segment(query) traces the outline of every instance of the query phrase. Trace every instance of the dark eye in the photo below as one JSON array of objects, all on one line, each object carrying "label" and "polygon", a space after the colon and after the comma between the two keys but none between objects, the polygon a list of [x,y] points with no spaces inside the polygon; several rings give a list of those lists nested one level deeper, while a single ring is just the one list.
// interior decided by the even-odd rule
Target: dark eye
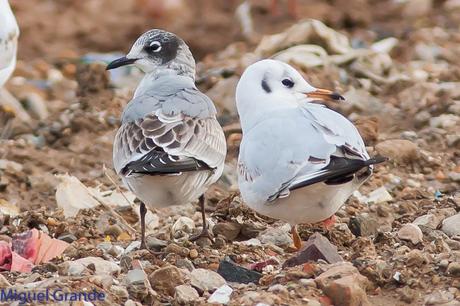
[{"label": "dark eye", "polygon": [[162,47],[160,43],[161,42],[155,41],[152,42],[145,48],[147,52],[158,52],[160,51]]},{"label": "dark eye", "polygon": [[283,85],[288,88],[292,88],[294,86],[294,82],[290,79],[286,79],[288,78],[284,79],[283,78],[282,83]]}]

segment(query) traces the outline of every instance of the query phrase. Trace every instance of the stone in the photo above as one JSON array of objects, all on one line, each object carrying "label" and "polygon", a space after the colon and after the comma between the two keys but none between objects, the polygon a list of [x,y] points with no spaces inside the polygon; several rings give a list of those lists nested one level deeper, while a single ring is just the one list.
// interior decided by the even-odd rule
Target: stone
[{"label": "stone", "polygon": [[113,294],[119,298],[123,299],[127,299],[129,296],[128,290],[122,286],[114,285],[113,284],[110,288],[110,290]]},{"label": "stone", "polygon": [[446,304],[454,300],[454,298],[455,298],[453,294],[447,291],[435,291],[425,297],[425,301],[424,305],[430,306],[433,305],[449,305],[451,304]]},{"label": "stone", "polygon": [[227,255],[220,263],[217,272],[220,275],[228,282],[245,283],[245,284],[250,283],[258,284],[259,280],[262,276],[262,274],[258,272],[239,266],[229,258]]},{"label": "stone", "polygon": [[176,302],[181,305],[188,305],[192,304],[198,300],[199,298],[199,294],[192,286],[183,284],[175,287],[175,293],[174,298],[175,302]]},{"label": "stone", "polygon": [[442,222],[442,226],[441,230],[447,235],[450,237],[457,236],[455,235],[460,235],[460,213],[455,215],[454,215],[447,218]]},{"label": "stone", "polygon": [[77,237],[74,235],[70,233],[66,234],[64,234],[59,236],[58,239],[64,241],[68,243],[71,243],[77,240]]},{"label": "stone", "polygon": [[18,173],[23,171],[23,166],[20,164],[16,162],[4,159],[0,159],[0,170],[5,170],[12,173]]},{"label": "stone", "polygon": [[0,288],[9,288],[11,285],[7,279],[1,274],[0,275]]},{"label": "stone", "polygon": [[420,227],[426,227],[434,230],[435,229],[437,228],[440,223],[440,219],[435,215],[430,213],[429,214],[423,215],[415,219],[412,223]]},{"label": "stone", "polygon": [[118,237],[123,231],[119,225],[115,224],[111,225],[108,228],[104,230],[104,234],[110,236],[114,237]]},{"label": "stone", "polygon": [[409,0],[404,2],[403,15],[404,17],[415,18],[423,16],[426,16],[431,10],[433,6],[433,1],[431,0]]},{"label": "stone", "polygon": [[412,266],[416,266],[420,267],[423,264],[427,263],[427,258],[423,253],[423,252],[417,249],[413,249],[406,254],[404,255],[405,261],[406,266],[410,267]]},{"label": "stone", "polygon": [[338,254],[337,249],[333,244],[331,244],[327,238],[318,233],[313,233],[303,247],[296,254],[296,255],[286,260],[284,264],[283,263],[283,268],[287,267],[291,267],[303,264],[309,261],[316,261],[320,259],[324,260],[329,263],[335,263],[343,261],[342,257]]},{"label": "stone", "polygon": [[191,271],[195,269],[194,265],[193,264],[189,259],[185,258],[180,258],[176,260],[176,264],[175,264],[178,268],[185,269],[191,272]]},{"label": "stone", "polygon": [[192,271],[190,275],[191,285],[196,288],[203,292],[213,291],[227,283],[226,282],[225,279],[217,273],[213,271],[201,268],[199,268]]},{"label": "stone", "polygon": [[146,278],[145,272],[143,270],[139,269],[135,269],[128,271],[128,272],[125,277],[125,281],[128,285],[137,284],[143,284]]},{"label": "stone", "polygon": [[25,103],[26,107],[33,116],[34,117],[39,120],[42,121],[48,118],[49,114],[46,103],[42,96],[37,93],[33,92],[31,92],[25,95]]},{"label": "stone", "polygon": [[452,262],[448,265],[447,270],[447,272],[451,275],[456,277],[460,276],[460,262]]},{"label": "stone", "polygon": [[431,127],[437,128],[441,128],[446,129],[457,126],[458,125],[460,121],[460,117],[456,115],[452,114],[443,114],[437,117],[432,117],[429,122]]},{"label": "stone", "polygon": [[161,240],[151,235],[146,237],[146,245],[148,249],[156,251],[159,251],[164,248],[168,245],[167,241]]},{"label": "stone", "polygon": [[375,147],[376,151],[381,155],[390,159],[390,161],[394,161],[400,163],[406,163],[414,161],[419,157],[419,150],[418,146],[414,143],[408,140],[398,139],[391,139],[393,140],[388,140],[378,143]]},{"label": "stone", "polygon": [[364,202],[367,204],[373,203],[376,204],[393,200],[393,199],[390,193],[386,190],[385,186],[382,186],[370,192],[368,196],[364,198]]},{"label": "stone", "polygon": [[401,227],[397,234],[400,239],[412,242],[413,244],[417,244],[423,241],[423,234],[421,230],[417,225],[409,223]]},{"label": "stone", "polygon": [[120,273],[121,269],[118,265],[112,262],[102,259],[104,258],[90,256],[90,257],[81,258],[77,260],[73,261],[67,261],[60,265],[66,273],[68,275],[74,276],[78,276],[82,274],[85,270],[87,268],[94,270],[94,274],[102,274],[111,275]]},{"label": "stone", "polygon": [[191,234],[195,228],[195,224],[193,220],[190,218],[184,216],[180,216],[176,221],[171,228],[172,236],[175,238],[180,238],[184,236],[186,234]]},{"label": "stone", "polygon": [[326,271],[316,277],[315,281],[319,288],[331,299],[333,304],[339,306],[360,306],[371,305],[368,300],[366,294],[366,290],[369,286],[369,282],[367,278],[359,273],[357,269],[350,263],[346,262],[343,262],[334,264]]},{"label": "stone", "polygon": [[282,227],[277,227],[279,228],[269,228],[259,234],[258,239],[264,244],[270,244],[278,246],[282,248],[284,248],[288,247],[293,244],[292,238],[291,237],[289,233]]},{"label": "stone", "polygon": [[240,233],[242,226],[241,224],[234,222],[219,222],[221,223],[217,223],[213,228],[213,231],[214,235],[221,235],[225,237],[228,241],[234,241]]},{"label": "stone", "polygon": [[352,233],[356,236],[361,236],[366,237],[374,235],[378,232],[378,227],[379,225],[376,218],[373,217],[366,213],[364,213],[354,217],[350,218],[349,224],[349,228]]},{"label": "stone", "polygon": [[207,302],[210,303],[225,304],[229,303],[231,294],[232,294],[233,290],[231,287],[226,284],[224,284],[224,285],[218,288],[209,298]]},{"label": "stone", "polygon": [[170,265],[159,269],[153,272],[149,276],[149,280],[152,288],[159,292],[166,294],[170,296],[174,296],[176,287],[185,283],[183,273],[176,267]]},{"label": "stone", "polygon": [[188,248],[180,246],[174,243],[170,243],[164,250],[164,253],[168,254],[172,253],[185,257],[190,253],[190,250]]}]

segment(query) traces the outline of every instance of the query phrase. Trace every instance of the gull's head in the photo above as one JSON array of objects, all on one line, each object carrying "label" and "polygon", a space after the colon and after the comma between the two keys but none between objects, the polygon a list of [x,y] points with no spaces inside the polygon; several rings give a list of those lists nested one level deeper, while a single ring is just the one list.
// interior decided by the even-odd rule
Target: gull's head
[{"label": "gull's head", "polygon": [[306,81],[299,72],[289,65],[281,61],[266,59],[255,63],[249,66],[242,75],[237,87],[236,97],[237,104],[250,103],[272,103],[274,108],[279,103],[281,107],[283,104],[297,106],[299,101],[312,101],[316,100],[329,101],[336,101],[345,100],[342,96],[329,90],[315,88]]},{"label": "gull's head", "polygon": [[127,55],[112,62],[107,66],[107,70],[116,68],[127,65],[133,64],[146,73],[153,72],[160,69],[169,69],[176,70],[177,74],[189,75],[194,79],[195,69],[195,62],[191,53],[187,45],[181,38],[174,34],[160,29],[153,29],[141,35],[135,42]]}]

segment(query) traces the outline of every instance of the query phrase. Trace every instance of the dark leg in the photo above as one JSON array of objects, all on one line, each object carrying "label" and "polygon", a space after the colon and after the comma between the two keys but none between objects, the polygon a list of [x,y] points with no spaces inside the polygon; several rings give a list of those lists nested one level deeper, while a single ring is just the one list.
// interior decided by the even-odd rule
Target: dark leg
[{"label": "dark leg", "polygon": [[145,216],[147,212],[147,210],[145,204],[142,202],[141,201],[140,208],[140,212],[141,230],[141,242],[140,249],[147,249],[145,241]]},{"label": "dark leg", "polygon": [[192,236],[188,239],[191,241],[195,241],[202,237],[205,237],[213,241],[213,238],[210,232],[209,232],[206,220],[205,207],[205,199],[204,195],[201,195],[199,199],[202,215],[203,227],[202,231],[200,234]]}]

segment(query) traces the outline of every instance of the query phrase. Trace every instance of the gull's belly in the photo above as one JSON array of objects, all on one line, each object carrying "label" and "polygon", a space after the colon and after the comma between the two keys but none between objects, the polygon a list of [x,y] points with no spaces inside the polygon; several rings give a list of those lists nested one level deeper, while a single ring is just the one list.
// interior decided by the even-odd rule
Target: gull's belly
[{"label": "gull's belly", "polygon": [[164,176],[144,175],[124,177],[123,180],[126,186],[150,209],[190,203],[195,200],[206,191],[209,186],[216,181],[219,176],[208,171],[200,171],[198,172],[190,172],[179,175],[171,176]]},{"label": "gull's belly", "polygon": [[322,183],[318,183],[313,185],[298,189],[290,193],[288,197],[279,199],[274,202],[266,203],[261,203],[251,206],[254,209],[261,214],[290,223],[292,225],[303,223],[316,223],[324,220],[335,214],[358,186],[353,180],[347,183],[340,185],[329,185]]}]

